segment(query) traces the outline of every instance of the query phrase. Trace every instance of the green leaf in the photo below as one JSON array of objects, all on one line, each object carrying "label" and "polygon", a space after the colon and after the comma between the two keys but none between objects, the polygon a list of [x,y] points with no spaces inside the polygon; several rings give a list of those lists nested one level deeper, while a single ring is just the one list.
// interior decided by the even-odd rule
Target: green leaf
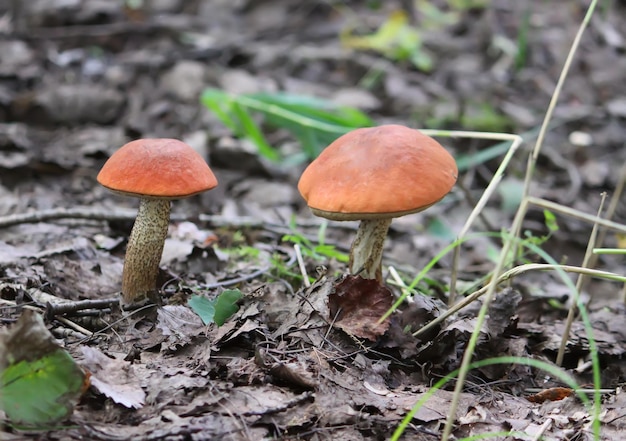
[{"label": "green leaf", "polygon": [[340,36],[341,41],[344,46],[354,49],[375,51],[392,60],[399,61],[409,60],[419,69],[427,71],[432,69],[433,61],[424,50],[420,31],[415,27],[410,25],[408,15],[400,9],[392,12],[384,23],[373,33],[366,35],[353,35],[351,29],[345,29]]},{"label": "green leaf", "polygon": [[0,357],[0,366],[4,366],[0,375],[0,407],[15,426],[36,428],[47,428],[69,416],[82,393],[88,383],[84,372],[66,351],[57,345],[38,314],[26,309],[15,326],[7,333],[0,336],[0,347],[4,348]]},{"label": "green leaf", "polygon": [[228,127],[231,131],[237,135],[243,135],[233,114],[232,103],[229,95],[226,93],[216,89],[207,89],[202,93],[201,101],[209,110],[213,111],[226,127]]},{"label": "green leaf", "polygon": [[239,289],[230,289],[222,292],[215,300],[215,315],[214,319],[217,326],[222,326],[226,321],[229,318],[238,311],[239,307],[236,303],[244,296]]},{"label": "green leaf", "polygon": [[360,110],[337,105],[329,101],[318,98],[281,93],[264,93],[233,95],[214,89],[207,89],[202,93],[201,102],[210,110],[237,136],[246,138],[252,141],[261,155],[273,161],[281,159],[278,151],[268,143],[259,125],[252,117],[251,112],[259,112],[264,118],[265,123],[271,126],[288,130],[300,143],[305,156],[298,154],[288,160],[290,164],[298,163],[308,158],[313,160],[324,147],[340,136],[356,128],[372,126],[374,122]]},{"label": "green leaf", "polygon": [[200,316],[205,325],[214,323],[218,326],[222,326],[233,314],[237,312],[239,308],[237,302],[244,296],[239,289],[231,289],[224,291],[214,299],[210,300],[203,296],[199,295],[194,295],[188,300],[188,304],[193,311]]},{"label": "green leaf", "polygon": [[543,212],[545,220],[545,224],[548,228],[551,233],[553,233],[559,230],[559,227],[557,222],[556,217],[553,213],[546,209],[545,208]]},{"label": "green leaf", "polygon": [[236,102],[233,105],[234,113],[241,125],[246,137],[253,141],[257,148],[260,154],[268,159],[275,161],[279,159],[278,151],[268,144],[262,132],[252,117],[244,108],[240,103]]},{"label": "green leaf", "polygon": [[427,224],[426,229],[429,235],[448,241],[452,241],[456,239],[456,235],[454,231],[449,227],[449,225],[442,221],[440,218],[434,217]]},{"label": "green leaf", "polygon": [[188,303],[189,307],[199,316],[205,325],[213,323],[215,314],[215,308],[213,302],[205,297],[200,295],[194,295],[189,298]]},{"label": "green leaf", "polygon": [[503,213],[515,213],[518,209],[524,196],[524,182],[516,177],[505,177],[501,182],[498,188],[498,192],[501,198],[500,207]]},{"label": "green leaf", "polygon": [[74,402],[71,398],[80,395],[84,376],[69,354],[63,350],[59,350],[31,362],[23,361],[9,366],[2,372],[1,379],[2,389],[1,406],[11,421],[19,426],[38,426],[47,425],[62,420],[72,412]]},{"label": "green leaf", "polygon": [[319,245],[313,248],[313,252],[319,255],[325,256],[329,258],[335,258],[338,262],[349,263],[349,255],[338,250],[336,248],[334,245]]}]

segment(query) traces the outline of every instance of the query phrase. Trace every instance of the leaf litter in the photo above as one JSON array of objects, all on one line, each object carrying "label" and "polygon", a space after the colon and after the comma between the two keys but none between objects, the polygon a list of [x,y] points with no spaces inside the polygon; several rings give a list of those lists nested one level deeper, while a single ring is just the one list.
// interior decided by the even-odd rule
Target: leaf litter
[{"label": "leaf litter", "polygon": [[[420,340],[411,334],[447,309],[438,298],[419,295],[379,325],[378,319],[398,290],[364,285],[352,278],[337,281],[338,262],[324,261],[329,271],[305,289],[287,258],[282,273],[266,265],[272,257],[290,255],[280,238],[293,227],[285,222],[300,206],[292,186],[293,174],[261,159],[202,113],[183,86],[200,91],[206,79],[225,82],[234,69],[225,61],[223,73],[206,70],[207,60],[179,67],[180,46],[165,38],[159,53],[125,48],[116,59],[117,37],[102,35],[93,41],[111,56],[112,66],[95,63],[91,52],[69,53],[55,39],[40,61],[36,38],[2,43],[20,45],[22,57],[0,60],[3,78],[10,78],[11,87],[0,83],[0,153],[2,214],[67,206],[99,204],[111,212],[130,202],[103,195],[91,175],[127,136],[183,136],[203,140],[197,147],[207,149],[206,128],[210,126],[211,160],[223,167],[220,178],[225,194],[183,201],[174,208],[189,219],[172,225],[159,280],[168,303],[159,309],[121,312],[115,303],[59,313],[53,306],[85,300],[117,299],[124,246],[132,221],[77,219],[38,222],[0,229],[0,316],[9,333],[32,306],[45,314],[46,326],[94,379],[62,429],[45,433],[49,439],[310,439],[357,440],[386,439],[418,399],[432,393],[411,421],[406,439],[437,439],[451,400],[450,384],[433,392],[431,384],[457,367],[475,324],[476,307],[459,312]],[[336,83],[358,84],[358,76],[378,65],[385,76],[377,111],[387,115],[415,114],[417,119],[435,116],[445,125],[451,109],[464,109],[468,87],[474,100],[488,102],[499,98],[449,64],[464,60],[435,54],[434,62],[450,72],[452,90],[445,90],[434,80],[364,54],[346,55],[333,46],[306,47],[296,56],[285,58],[286,48],[270,39],[245,48],[222,37],[221,59],[247,63],[244,92],[275,90],[277,81],[263,72],[269,66],[287,90],[330,97],[343,91]],[[590,413],[575,396],[550,395],[564,386],[542,372],[523,365],[484,366],[471,372],[456,418],[455,437],[513,430],[535,437],[549,421],[548,435],[556,439],[590,439]],[[555,305],[560,286],[541,275],[530,284],[521,280],[497,295],[481,333],[475,355],[479,359],[501,355],[528,356],[552,361],[564,328],[564,315]],[[588,129],[597,141],[593,155],[580,145],[572,153],[581,170],[559,153],[550,152],[546,191],[559,202],[585,192],[573,202],[581,209],[591,208],[595,188],[615,181],[613,169],[624,162],[619,118],[601,126],[608,117],[622,117],[612,104],[608,114],[589,115]],[[613,392],[604,394],[601,417],[604,437],[619,440],[624,429],[622,384],[625,377],[623,308],[614,305],[590,313],[603,368],[601,382]],[[428,218],[417,215],[392,232],[389,256],[394,263],[405,263],[410,274],[439,249],[434,240],[414,228]],[[523,128],[544,110],[550,80],[532,67],[525,73],[542,84],[527,102],[519,100],[519,89],[534,87],[520,76],[501,105]],[[203,323],[187,302],[197,293],[215,300],[233,279],[243,295],[237,311],[220,326]],[[197,220],[198,211],[212,212],[217,206],[234,221],[250,215],[267,221],[266,227],[242,228],[244,245],[260,251],[258,258],[227,252],[237,231]],[[590,384],[589,343],[581,326],[576,322],[566,351],[566,369],[582,384]],[[83,2],[81,15],[71,9],[63,20],[76,21],[77,30],[89,32],[89,19],[107,21],[120,11],[91,9],[99,2]],[[493,243],[477,242],[462,265],[469,280],[490,266],[483,250]],[[470,39],[455,36],[473,28],[463,23],[454,33],[438,32],[436,44],[464,51]],[[77,87],[66,84],[68,77],[45,68],[71,55],[75,61],[63,65],[84,83]],[[326,243],[345,247],[350,240],[344,229],[328,227]],[[569,221],[557,239],[579,245],[580,227]],[[543,50],[553,58],[564,52],[559,42],[547,44],[537,31]],[[143,70],[166,70],[167,80],[160,83],[137,73]],[[324,36],[317,22],[304,15],[302,31]],[[278,130],[267,138],[288,153],[292,147]],[[476,28],[491,29],[489,21],[503,13],[478,14]],[[454,222],[467,214],[456,206],[438,212]],[[54,22],[54,1],[44,20],[26,8],[27,19]],[[241,19],[235,3],[221,6],[229,19]],[[579,173],[583,187],[563,188],[563,182]],[[261,7],[250,2],[242,11],[260,19]],[[328,27],[339,31],[336,17],[319,11]],[[436,268],[431,276],[446,284],[447,268]],[[605,94],[602,77],[613,73],[593,76],[593,87]],[[190,16],[171,14],[169,32],[174,32],[177,17],[193,23]],[[189,32],[187,43],[202,47],[202,37]],[[101,87],[91,88],[89,75],[101,75]],[[15,439],[15,428],[0,431],[2,438]],[[569,102],[580,102],[576,86],[569,93]],[[569,25],[570,16],[556,14],[551,18]],[[575,246],[562,248],[574,258],[580,251]],[[538,395],[550,398],[538,404],[527,400]],[[193,55],[211,57],[206,47]],[[167,48],[175,48],[175,57],[168,59]],[[314,227],[305,231],[317,241]],[[176,81],[181,71],[189,81]],[[306,263],[311,270],[319,261]],[[45,76],[49,84],[36,83]],[[279,222],[284,229],[269,228]]]}]

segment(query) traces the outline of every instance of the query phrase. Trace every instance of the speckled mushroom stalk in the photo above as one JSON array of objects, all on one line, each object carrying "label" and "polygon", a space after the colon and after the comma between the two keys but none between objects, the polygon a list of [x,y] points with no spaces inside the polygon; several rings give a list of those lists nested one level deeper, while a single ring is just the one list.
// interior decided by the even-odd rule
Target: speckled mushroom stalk
[{"label": "speckled mushroom stalk", "polygon": [[139,211],[129,239],[122,277],[122,304],[129,304],[142,300],[158,289],[156,285],[161,257],[169,225],[171,200],[189,197],[211,189],[217,186],[217,180],[203,158],[190,146],[177,139],[142,139],[131,141],[115,152],[103,166],[97,178],[99,183],[110,190],[121,195],[140,198]]},{"label": "speckled mushroom stalk", "polygon": [[375,279],[382,283],[382,259],[384,242],[393,218],[386,219],[366,220],[362,220],[359,225],[356,236],[351,246],[350,255],[349,266],[351,274],[357,274],[367,279]]},{"label": "speckled mushroom stalk", "polygon": [[141,198],[138,213],[129,238],[124,265],[122,281],[122,289],[123,301],[128,304],[149,296],[151,292],[155,291],[160,262],[168,229],[170,217],[170,200],[164,199],[155,199]]}]

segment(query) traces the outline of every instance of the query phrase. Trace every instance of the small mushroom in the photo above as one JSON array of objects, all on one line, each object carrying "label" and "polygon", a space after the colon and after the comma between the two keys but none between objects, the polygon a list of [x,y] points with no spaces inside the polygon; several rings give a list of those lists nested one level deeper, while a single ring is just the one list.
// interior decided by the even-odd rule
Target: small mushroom
[{"label": "small mushroom", "polygon": [[384,125],[377,127],[356,129],[340,137],[332,143],[305,169],[298,183],[298,189],[313,213],[318,216],[337,221],[361,220],[350,253],[350,272],[368,279],[376,279],[382,283],[382,256],[384,240],[393,218],[421,211],[441,200],[451,189],[456,182],[458,171],[454,158],[436,141],[417,130],[398,125]]},{"label": "small mushroom", "polygon": [[217,180],[202,156],[185,143],[174,139],[140,139],[128,143],[115,152],[104,165],[97,177],[98,182],[108,189],[119,194],[140,198],[139,210],[128,242],[123,272],[122,287],[123,303],[130,304],[143,299],[156,291],[156,283],[159,266],[170,219],[170,201],[174,199],[186,198],[211,189],[217,186]]}]

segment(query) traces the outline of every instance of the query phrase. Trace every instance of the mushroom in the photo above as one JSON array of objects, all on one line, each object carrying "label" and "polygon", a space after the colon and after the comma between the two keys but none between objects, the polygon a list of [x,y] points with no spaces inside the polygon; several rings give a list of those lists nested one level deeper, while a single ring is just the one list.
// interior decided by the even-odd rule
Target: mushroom
[{"label": "mushroom", "polygon": [[159,266],[170,219],[170,200],[189,197],[211,189],[217,186],[217,180],[202,156],[185,143],[174,139],[139,139],[126,144],[113,154],[103,166],[97,177],[98,182],[109,190],[119,194],[141,198],[138,213],[128,241],[123,272],[122,285],[123,303],[130,304],[143,299],[156,291],[156,283]]},{"label": "mushroom", "polygon": [[318,216],[337,221],[359,220],[360,224],[351,248],[349,265],[351,274],[358,274],[367,279],[375,279],[382,283],[382,256],[384,240],[393,218],[422,211],[442,199],[451,189],[456,182],[458,171],[454,158],[436,141],[417,130],[398,125],[384,125],[377,127],[356,129],[336,139],[305,169],[298,183],[298,189],[313,213]]}]

